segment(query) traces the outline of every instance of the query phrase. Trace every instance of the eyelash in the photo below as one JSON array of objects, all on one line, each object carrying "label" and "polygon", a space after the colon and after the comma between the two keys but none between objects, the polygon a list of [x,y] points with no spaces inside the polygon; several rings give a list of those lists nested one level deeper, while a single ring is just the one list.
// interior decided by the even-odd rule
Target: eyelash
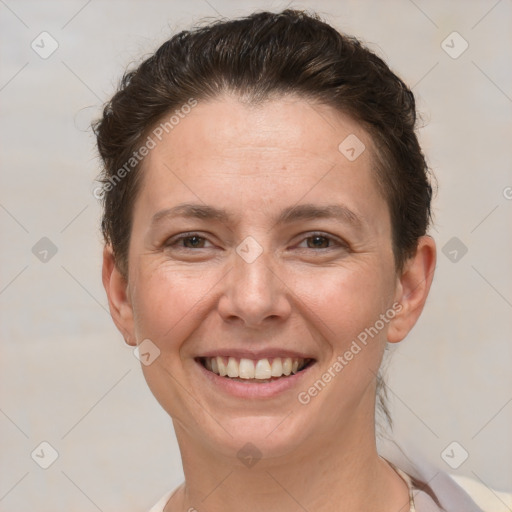
[{"label": "eyelash", "polygon": [[[208,240],[204,237],[202,237],[199,233],[195,233],[186,233],[170,239],[165,243],[165,247],[169,247],[173,248],[177,246],[179,242],[187,239],[194,238],[198,238],[204,240]],[[309,236],[302,239],[301,242],[316,237],[323,238],[331,242],[334,242],[338,247],[348,249],[349,247],[347,243],[337,239],[329,235],[319,232],[312,232]],[[316,249],[316,253],[319,250],[331,250],[335,248],[333,247],[324,248]],[[178,249],[185,249],[194,250],[194,248],[178,247]],[[203,248],[195,248],[198,249],[205,249]],[[304,249],[310,249],[309,247]]]}]

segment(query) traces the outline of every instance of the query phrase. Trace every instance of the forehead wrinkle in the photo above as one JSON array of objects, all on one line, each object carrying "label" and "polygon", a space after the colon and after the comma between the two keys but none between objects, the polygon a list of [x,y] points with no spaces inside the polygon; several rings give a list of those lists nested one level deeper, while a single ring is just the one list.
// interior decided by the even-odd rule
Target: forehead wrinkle
[{"label": "forehead wrinkle", "polygon": [[[319,205],[308,203],[288,207],[282,210],[274,221],[277,224],[288,224],[296,221],[317,219],[321,218],[326,219],[330,218],[359,227],[363,224],[363,219],[347,207],[340,204]],[[174,207],[165,209],[156,213],[151,220],[151,224],[154,225],[164,218],[172,218],[176,217],[193,218],[204,220],[213,220],[228,224],[234,222],[237,215],[222,208],[217,208],[209,205],[190,203],[183,203]]]}]

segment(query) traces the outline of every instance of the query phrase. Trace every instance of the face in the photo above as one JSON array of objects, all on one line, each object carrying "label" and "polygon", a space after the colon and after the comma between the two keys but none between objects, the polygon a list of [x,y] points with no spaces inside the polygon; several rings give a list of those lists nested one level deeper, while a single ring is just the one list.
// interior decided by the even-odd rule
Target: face
[{"label": "face", "polygon": [[159,402],[173,419],[178,437],[184,436],[207,449],[232,455],[250,441],[267,456],[278,456],[314,446],[340,435],[340,429],[373,425],[375,382],[387,337],[401,337],[399,322],[406,308],[401,303],[405,287],[396,273],[391,241],[391,224],[387,205],[374,177],[371,139],[357,123],[325,106],[314,105],[293,96],[250,107],[229,96],[200,103],[153,148],[143,162],[143,182],[134,206],[129,256],[129,276],[124,303],[121,298],[114,319],[131,344],[145,342],[155,360],[142,368],[149,387]]}]

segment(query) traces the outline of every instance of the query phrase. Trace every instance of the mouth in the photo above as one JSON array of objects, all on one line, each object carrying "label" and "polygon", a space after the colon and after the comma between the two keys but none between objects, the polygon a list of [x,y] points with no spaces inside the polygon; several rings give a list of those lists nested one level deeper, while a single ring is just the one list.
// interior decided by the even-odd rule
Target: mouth
[{"label": "mouth", "polygon": [[257,359],[241,358],[230,356],[214,356],[212,357],[202,357],[196,358],[196,361],[204,367],[207,371],[220,377],[231,381],[258,384],[263,384],[291,378],[297,374],[304,371],[314,364],[315,360],[311,358],[287,357],[273,357]]}]

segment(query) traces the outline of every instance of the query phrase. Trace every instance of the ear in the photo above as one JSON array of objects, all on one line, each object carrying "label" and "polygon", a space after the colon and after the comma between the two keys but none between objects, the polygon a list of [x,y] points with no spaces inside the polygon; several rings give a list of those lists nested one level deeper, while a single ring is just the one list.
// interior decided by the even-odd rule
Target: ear
[{"label": "ear", "polygon": [[419,239],[415,254],[406,261],[404,268],[398,279],[395,301],[401,305],[401,309],[397,309],[397,313],[390,323],[387,334],[388,342],[393,343],[402,341],[416,323],[423,309],[432,283],[436,262],[436,246],[434,240],[429,236],[424,236]]},{"label": "ear", "polygon": [[122,275],[116,265],[113,251],[111,245],[107,244],[104,248],[103,253],[102,281],[108,298],[110,313],[115,324],[123,336],[127,345],[136,346],[136,341],[134,333],[133,311],[129,294],[129,289],[127,281]]}]

